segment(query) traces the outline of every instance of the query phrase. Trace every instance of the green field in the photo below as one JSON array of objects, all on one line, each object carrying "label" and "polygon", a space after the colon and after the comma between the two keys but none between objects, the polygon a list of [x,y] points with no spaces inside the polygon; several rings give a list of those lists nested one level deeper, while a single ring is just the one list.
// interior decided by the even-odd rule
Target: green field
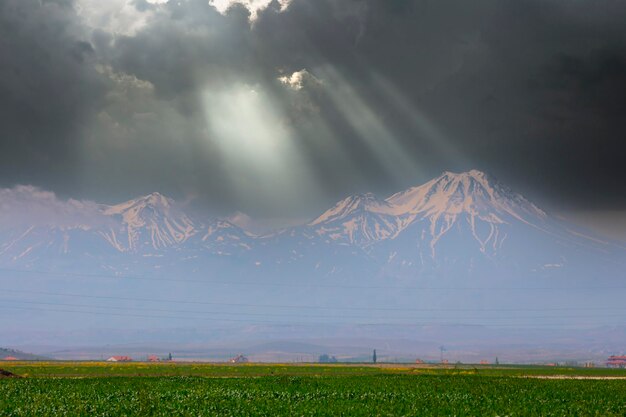
[{"label": "green field", "polygon": [[67,362],[63,363],[22,363],[0,364],[1,368],[25,377],[0,379],[0,416],[123,416],[138,415],[153,416],[274,415],[295,416],[322,415],[503,416],[533,415],[538,416],[626,416],[626,379],[541,379],[527,376],[547,376],[624,377],[626,372],[617,370],[531,367],[477,367],[449,368],[401,366],[283,365],[133,364],[118,364]]}]

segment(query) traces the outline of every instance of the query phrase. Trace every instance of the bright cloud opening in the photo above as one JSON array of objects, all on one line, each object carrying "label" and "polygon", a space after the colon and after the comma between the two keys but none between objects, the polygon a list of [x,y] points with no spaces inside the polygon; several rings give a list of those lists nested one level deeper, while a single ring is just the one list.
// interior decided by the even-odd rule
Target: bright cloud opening
[{"label": "bright cloud opening", "polygon": [[[228,9],[230,7],[235,4],[242,4],[249,10],[251,14],[250,19],[255,20],[259,11],[266,9],[272,2],[272,0],[210,0],[210,4],[214,6],[220,13],[225,13]],[[279,0],[280,7],[281,11],[286,10],[292,0]]]},{"label": "bright cloud opening", "polygon": [[222,156],[223,168],[226,172],[234,190],[244,199],[258,198],[260,195],[273,196],[278,199],[292,195],[289,199],[302,194],[310,197],[319,191],[319,186],[295,140],[295,136],[281,111],[280,105],[262,88],[243,84],[239,84],[220,91],[211,90],[205,93],[204,100],[208,129],[208,140]]},{"label": "bright cloud opening", "polygon": [[[135,34],[140,30],[145,27],[150,17],[154,14],[153,10],[139,11],[132,0],[109,0],[105,1],[97,0],[78,0],[76,4],[78,13],[89,26],[107,31],[107,32],[131,36]],[[147,0],[150,4],[158,5],[165,4],[169,0]]]},{"label": "bright cloud opening", "polygon": [[290,75],[285,75],[278,78],[279,81],[284,85],[292,89],[297,91],[302,89],[307,81],[311,81],[313,83],[318,85],[322,82],[305,69],[302,70],[294,72]]}]

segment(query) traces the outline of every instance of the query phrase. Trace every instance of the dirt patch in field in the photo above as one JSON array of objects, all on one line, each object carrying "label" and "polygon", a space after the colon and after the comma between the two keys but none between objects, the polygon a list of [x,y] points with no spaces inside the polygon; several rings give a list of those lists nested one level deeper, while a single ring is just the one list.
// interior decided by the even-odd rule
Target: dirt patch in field
[{"label": "dirt patch in field", "polygon": [[1,369],[0,370],[0,378],[19,378],[19,376],[8,371]]}]

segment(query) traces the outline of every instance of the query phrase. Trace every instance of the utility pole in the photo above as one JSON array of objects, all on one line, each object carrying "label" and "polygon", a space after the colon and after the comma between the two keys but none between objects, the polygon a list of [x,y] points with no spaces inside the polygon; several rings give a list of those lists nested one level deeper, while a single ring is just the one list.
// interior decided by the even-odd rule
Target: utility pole
[{"label": "utility pole", "polygon": [[445,347],[443,345],[439,347],[440,351],[440,362],[443,363],[443,355],[444,351],[446,351]]}]

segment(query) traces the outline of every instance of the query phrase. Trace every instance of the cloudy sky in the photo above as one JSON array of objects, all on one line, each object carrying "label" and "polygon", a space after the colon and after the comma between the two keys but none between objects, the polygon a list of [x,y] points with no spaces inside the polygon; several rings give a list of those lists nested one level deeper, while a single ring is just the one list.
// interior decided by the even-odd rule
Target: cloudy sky
[{"label": "cloudy sky", "polygon": [[67,197],[112,203],[156,190],[181,200],[189,199],[225,212],[237,210],[257,216],[312,216],[348,193],[372,191],[384,196],[425,181],[445,170],[487,170],[520,191],[558,211],[626,212],[626,117],[626,3],[614,0],[240,0],[2,0],[0,10],[0,187],[31,185]]}]

